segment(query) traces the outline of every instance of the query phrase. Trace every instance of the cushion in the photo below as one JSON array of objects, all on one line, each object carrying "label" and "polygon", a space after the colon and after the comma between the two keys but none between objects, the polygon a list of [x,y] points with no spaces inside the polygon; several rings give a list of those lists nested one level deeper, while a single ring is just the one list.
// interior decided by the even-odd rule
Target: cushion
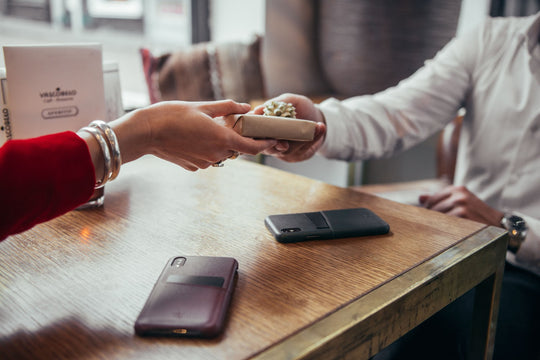
[{"label": "cushion", "polygon": [[184,50],[155,56],[147,49],[141,49],[142,62],[151,103],[168,100],[203,101],[225,99],[231,99],[242,102],[265,98],[264,91],[263,77],[260,64],[260,49],[261,37],[257,36],[254,40],[246,43],[240,42],[216,43],[211,42],[196,44]]}]

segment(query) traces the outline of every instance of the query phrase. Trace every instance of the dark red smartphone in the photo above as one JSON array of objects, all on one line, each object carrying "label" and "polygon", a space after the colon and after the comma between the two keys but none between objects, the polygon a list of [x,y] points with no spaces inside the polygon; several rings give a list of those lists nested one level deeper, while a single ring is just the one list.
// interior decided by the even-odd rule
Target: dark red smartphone
[{"label": "dark red smartphone", "polygon": [[157,281],[146,303],[140,313],[135,323],[135,333],[142,336],[176,336],[215,337],[223,331],[227,312],[235,285],[238,263],[233,257],[176,256],[169,260]]}]

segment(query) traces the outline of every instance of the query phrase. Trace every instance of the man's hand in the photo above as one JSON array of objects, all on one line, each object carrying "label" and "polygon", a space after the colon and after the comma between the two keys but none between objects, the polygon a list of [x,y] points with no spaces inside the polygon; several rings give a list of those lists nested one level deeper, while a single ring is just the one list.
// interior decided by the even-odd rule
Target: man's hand
[{"label": "man's hand", "polygon": [[[304,96],[292,94],[283,94],[278,97],[270,100],[273,101],[280,101],[293,104],[296,110],[296,117],[300,119],[309,120],[317,122],[317,126],[315,132],[314,140],[308,142],[304,141],[287,141],[281,140],[273,147],[263,151],[264,154],[274,156],[282,160],[290,162],[297,162],[309,159],[314,155],[321,146],[324,141],[326,130],[326,126],[324,122],[324,117],[322,113],[313,103],[310,99]],[[254,109],[254,114],[263,114],[264,104]]]},{"label": "man's hand", "polygon": [[419,200],[420,204],[429,209],[435,210],[446,214],[468,219],[486,224],[500,227],[500,221],[503,216],[503,213],[491,207],[477,197],[464,186],[457,186],[449,185],[433,195],[420,195]]}]

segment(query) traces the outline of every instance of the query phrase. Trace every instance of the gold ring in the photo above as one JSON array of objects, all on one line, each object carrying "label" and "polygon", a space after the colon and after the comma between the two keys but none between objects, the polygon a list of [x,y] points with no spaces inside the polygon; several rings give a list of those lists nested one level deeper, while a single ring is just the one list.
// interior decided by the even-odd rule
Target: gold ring
[{"label": "gold ring", "polygon": [[224,159],[212,164],[213,167],[223,167],[224,165],[224,161],[228,159],[235,159],[239,156],[239,152],[238,151],[234,151],[233,150],[232,155],[231,154],[228,158]]}]

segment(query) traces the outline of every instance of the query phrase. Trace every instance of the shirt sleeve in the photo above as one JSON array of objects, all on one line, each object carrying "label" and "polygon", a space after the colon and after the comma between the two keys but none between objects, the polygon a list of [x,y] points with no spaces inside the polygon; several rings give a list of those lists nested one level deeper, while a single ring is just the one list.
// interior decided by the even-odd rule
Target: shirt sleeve
[{"label": "shirt sleeve", "polygon": [[342,101],[329,99],[319,105],[327,124],[326,139],[319,152],[326,157],[350,161],[386,157],[407,149],[421,142],[453,120],[464,103],[472,82],[471,77],[479,44],[478,32],[475,36],[466,36],[452,40],[432,59],[425,62],[424,66],[415,73],[394,87],[373,95],[358,96]]},{"label": "shirt sleeve", "polygon": [[94,191],[95,173],[89,150],[85,141],[73,132],[64,132],[26,140],[11,140],[5,143],[0,149],[0,195],[1,202],[0,209],[0,241],[10,235],[24,231],[39,223],[47,221],[65,213],[88,201]]}]

